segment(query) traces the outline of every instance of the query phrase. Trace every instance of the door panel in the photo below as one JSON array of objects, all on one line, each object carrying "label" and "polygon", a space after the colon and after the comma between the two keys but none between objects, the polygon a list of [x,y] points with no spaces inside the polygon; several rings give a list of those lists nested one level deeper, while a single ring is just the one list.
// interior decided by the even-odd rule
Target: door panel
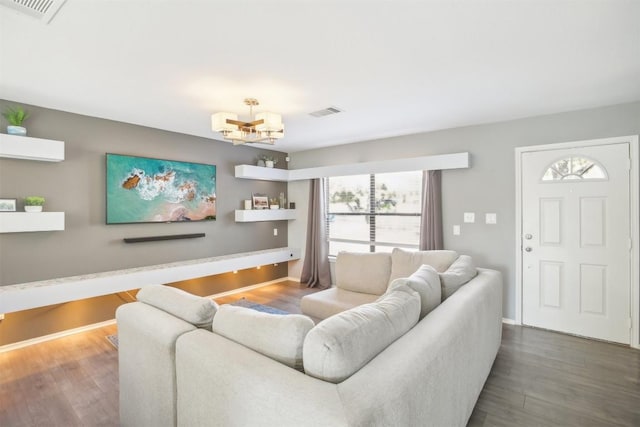
[{"label": "door panel", "polygon": [[630,313],[630,253],[628,245],[630,230],[629,172],[628,168],[629,144],[623,143],[568,149],[528,152],[522,153],[522,285],[523,324],[622,343],[629,343],[628,321]]}]

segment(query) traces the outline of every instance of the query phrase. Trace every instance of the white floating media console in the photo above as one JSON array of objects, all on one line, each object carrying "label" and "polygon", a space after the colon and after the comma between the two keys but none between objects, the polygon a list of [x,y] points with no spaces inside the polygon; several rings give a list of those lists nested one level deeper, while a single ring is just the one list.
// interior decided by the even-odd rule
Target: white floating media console
[{"label": "white floating media console", "polygon": [[0,313],[6,313],[67,302],[130,290],[153,284],[163,284],[202,277],[270,264],[300,259],[301,253],[300,249],[286,247],[250,252],[233,254],[201,259],[191,260],[113,271],[11,285],[0,286]]}]

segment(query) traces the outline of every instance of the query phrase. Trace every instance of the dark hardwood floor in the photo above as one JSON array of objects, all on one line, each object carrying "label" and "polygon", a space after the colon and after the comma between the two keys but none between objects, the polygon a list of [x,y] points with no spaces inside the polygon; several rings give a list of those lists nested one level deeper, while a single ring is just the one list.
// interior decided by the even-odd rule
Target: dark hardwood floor
[{"label": "dark hardwood floor", "polygon": [[[529,328],[504,325],[502,345],[493,368],[469,422],[469,426],[640,426],[640,351],[621,346]],[[0,354],[0,426],[118,426],[118,385],[117,352],[104,337],[117,332],[113,325]],[[285,282],[217,299],[218,303],[228,303],[242,297],[287,311],[299,313],[299,301],[302,296],[313,291],[294,282]]]}]

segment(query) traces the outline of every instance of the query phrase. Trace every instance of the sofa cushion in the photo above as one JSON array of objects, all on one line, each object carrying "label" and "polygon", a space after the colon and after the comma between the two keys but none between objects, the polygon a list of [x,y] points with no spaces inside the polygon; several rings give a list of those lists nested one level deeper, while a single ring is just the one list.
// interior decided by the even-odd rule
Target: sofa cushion
[{"label": "sofa cushion", "polygon": [[324,320],[311,330],[305,339],[303,353],[305,374],[333,383],[339,383],[351,376],[417,323],[420,312],[420,296],[406,285],[399,286],[393,291],[385,294],[375,302],[362,305],[328,318]]},{"label": "sofa cushion", "polygon": [[172,315],[201,328],[211,330],[211,323],[219,305],[210,299],[194,295],[179,289],[168,286],[160,285],[150,285],[141,288],[136,297],[140,301],[164,311]]},{"label": "sofa cushion", "polygon": [[419,320],[423,319],[426,315],[441,303],[441,285],[439,276],[437,272],[432,266],[424,264],[415,272],[407,278],[399,278],[394,280],[389,287],[388,293],[400,286],[406,285],[419,294],[421,301],[421,308]]},{"label": "sofa cushion", "polygon": [[380,296],[386,291],[391,270],[391,256],[387,253],[356,253],[343,251],[338,253],[336,261],[336,287],[346,290],[357,292],[372,294]]},{"label": "sofa cushion", "polygon": [[213,332],[245,346],[272,359],[299,370],[302,370],[302,355],[303,343],[306,335],[314,326],[314,322],[306,316],[294,314],[286,315],[266,313],[243,307],[228,305],[222,305],[213,320]]},{"label": "sofa cushion", "polygon": [[378,299],[378,295],[349,291],[338,288],[331,288],[329,289],[304,296],[301,300],[301,310],[303,314],[319,319],[324,319],[357,306],[364,304],[373,302]]},{"label": "sofa cushion", "polygon": [[431,266],[438,272],[444,272],[456,259],[458,255],[455,251],[445,250],[421,251],[411,251],[398,248],[394,248],[391,255],[392,263],[391,271],[389,279],[389,283],[398,278],[407,277],[417,270],[421,265],[426,264]]},{"label": "sofa cushion", "polygon": [[461,255],[449,268],[446,272],[440,273],[440,277],[442,290],[442,301],[443,301],[453,294],[457,289],[468,282],[477,275],[477,270],[471,257],[467,255]]}]

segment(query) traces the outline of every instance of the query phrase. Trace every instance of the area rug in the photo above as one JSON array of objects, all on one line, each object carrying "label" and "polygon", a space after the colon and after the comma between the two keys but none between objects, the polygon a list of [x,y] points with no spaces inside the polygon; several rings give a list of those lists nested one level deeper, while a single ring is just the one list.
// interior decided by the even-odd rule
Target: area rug
[{"label": "area rug", "polygon": [[254,302],[246,299],[247,298],[242,298],[237,301],[231,303],[231,305],[249,308],[258,311],[273,314],[284,315],[289,314],[288,312],[272,307]]},{"label": "area rug", "polygon": [[[272,307],[254,302],[246,299],[247,298],[242,298],[237,301],[231,303],[231,305],[243,307],[251,309],[262,312],[273,314],[284,315],[289,314],[288,312]],[[117,335],[109,335],[105,337],[117,350],[119,344]]]},{"label": "area rug", "polygon": [[118,347],[118,336],[116,335],[109,335],[105,337],[117,350]]}]

